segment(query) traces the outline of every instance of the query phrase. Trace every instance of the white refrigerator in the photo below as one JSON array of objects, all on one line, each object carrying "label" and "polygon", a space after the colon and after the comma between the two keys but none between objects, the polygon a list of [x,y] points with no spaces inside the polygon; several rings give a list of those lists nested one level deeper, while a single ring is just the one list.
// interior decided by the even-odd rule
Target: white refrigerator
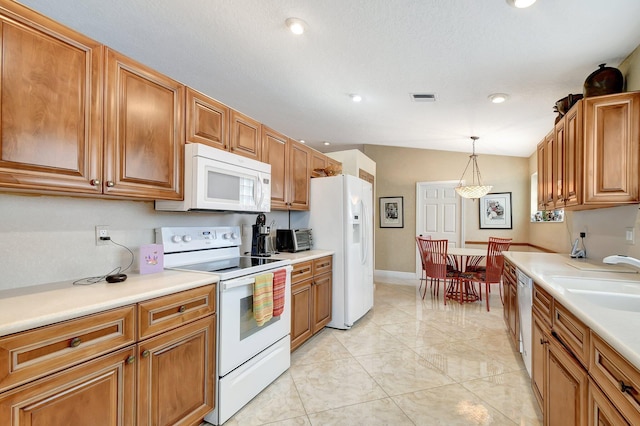
[{"label": "white refrigerator", "polygon": [[333,259],[333,281],[332,318],[329,327],[347,330],[373,307],[373,231],[372,184],[349,174],[336,176],[311,179],[309,226],[312,230],[313,242],[314,247],[335,251]]}]

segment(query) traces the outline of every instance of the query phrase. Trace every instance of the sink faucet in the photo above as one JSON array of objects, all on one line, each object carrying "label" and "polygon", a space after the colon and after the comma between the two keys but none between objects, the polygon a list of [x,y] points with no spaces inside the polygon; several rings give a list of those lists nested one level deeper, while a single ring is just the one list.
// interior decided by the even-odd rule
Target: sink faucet
[{"label": "sink faucet", "polygon": [[621,263],[628,264],[636,268],[640,269],[640,260],[635,258],[623,255],[612,255],[604,258],[602,263],[611,264],[617,264]]}]

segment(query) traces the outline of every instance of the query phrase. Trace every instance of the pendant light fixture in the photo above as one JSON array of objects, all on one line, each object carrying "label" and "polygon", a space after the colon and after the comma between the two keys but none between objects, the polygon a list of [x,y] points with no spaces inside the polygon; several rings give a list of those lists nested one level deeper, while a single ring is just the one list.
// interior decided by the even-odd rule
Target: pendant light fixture
[{"label": "pendant light fixture", "polygon": [[[458,185],[455,189],[456,191],[461,197],[471,199],[476,199],[485,195],[490,192],[493,186],[487,186],[482,184],[480,172],[477,162],[477,156],[475,153],[475,142],[480,138],[476,136],[471,136],[472,142],[472,155],[469,156],[469,160],[463,172]],[[471,185],[463,185],[462,183],[466,172],[470,164],[472,165],[472,181]]]}]

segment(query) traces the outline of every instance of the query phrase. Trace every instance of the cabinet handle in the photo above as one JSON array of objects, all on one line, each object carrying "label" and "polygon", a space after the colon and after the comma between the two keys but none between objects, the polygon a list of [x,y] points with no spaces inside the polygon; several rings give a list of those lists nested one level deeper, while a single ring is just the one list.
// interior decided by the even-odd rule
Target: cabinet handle
[{"label": "cabinet handle", "polygon": [[540,338],[540,343],[541,345],[545,345],[549,343],[549,341],[542,338]]},{"label": "cabinet handle", "polygon": [[633,386],[625,384],[621,379],[619,383],[621,392],[631,394],[629,395],[633,395],[635,392]]},{"label": "cabinet handle", "polygon": [[180,305],[179,312],[180,313],[184,313],[186,310],[186,306],[182,305],[181,307]]},{"label": "cabinet handle", "polygon": [[81,342],[81,338],[77,337],[76,337],[72,339],[71,339],[70,343],[70,347],[72,347],[74,348],[80,345],[82,341]]},{"label": "cabinet handle", "polygon": [[101,181],[98,179],[93,179],[90,181],[90,185],[94,186],[95,187],[96,187],[101,185]]},{"label": "cabinet handle", "polygon": [[145,358],[149,357],[150,353],[150,351],[148,350],[144,350],[141,355],[144,359]]},{"label": "cabinet handle", "polygon": [[135,362],[135,356],[132,355],[130,356],[126,359],[126,363],[129,364],[131,364]]},{"label": "cabinet handle", "polygon": [[112,181],[107,181],[106,184],[107,187],[112,187],[116,184]]}]

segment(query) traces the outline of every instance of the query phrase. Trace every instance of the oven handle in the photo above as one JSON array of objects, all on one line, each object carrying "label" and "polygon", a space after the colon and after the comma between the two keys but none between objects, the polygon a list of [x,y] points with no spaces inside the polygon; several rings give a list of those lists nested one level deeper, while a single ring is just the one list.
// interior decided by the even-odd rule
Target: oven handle
[{"label": "oven handle", "polygon": [[[222,287],[223,291],[227,291],[232,289],[249,285],[253,285],[255,282],[255,275],[249,277],[244,277],[230,280],[222,281]],[[293,269],[291,265],[288,265],[282,268],[285,269],[289,272]],[[275,270],[265,271],[266,272],[272,272]]]},{"label": "oven handle", "polygon": [[222,282],[223,291],[227,291],[234,288],[241,287],[248,285],[253,285],[255,282],[255,278],[238,278],[240,279],[235,279]]}]

